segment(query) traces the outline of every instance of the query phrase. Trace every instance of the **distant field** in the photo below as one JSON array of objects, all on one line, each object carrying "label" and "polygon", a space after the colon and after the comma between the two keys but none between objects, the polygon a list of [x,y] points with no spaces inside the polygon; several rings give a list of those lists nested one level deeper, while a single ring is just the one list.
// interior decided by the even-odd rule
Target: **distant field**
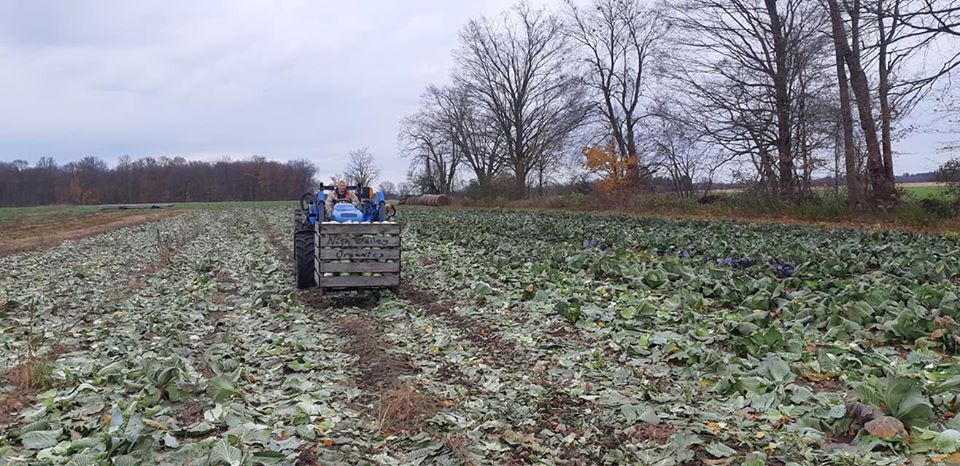
[{"label": "distant field", "polygon": [[922,183],[906,183],[898,185],[910,195],[918,199],[929,198],[941,198],[945,196],[946,192],[946,187],[939,183],[933,182],[926,182]]},{"label": "distant field", "polygon": [[[238,201],[214,202],[173,203],[171,207],[160,209],[101,210],[101,205],[81,206],[62,205],[33,207],[10,207],[0,208],[0,250],[5,246],[9,247],[11,242],[38,236],[63,235],[73,235],[84,236],[82,232],[93,229],[98,231],[110,225],[121,225],[127,222],[144,221],[154,217],[176,215],[177,211],[190,210],[218,210],[240,208],[255,208],[259,209],[282,208],[292,209],[298,204],[294,199],[285,201]],[[942,198],[945,194],[945,187],[938,183],[907,183],[898,185],[913,199]],[[738,190],[729,189],[716,192],[733,192]]]},{"label": "distant field", "polygon": [[97,212],[98,206],[80,206],[58,205],[56,206],[26,207],[4,207],[0,208],[0,228],[29,223],[37,223],[57,219],[80,216]]},{"label": "distant field", "polygon": [[109,210],[102,210],[100,205],[80,206],[59,205],[53,206],[0,208],[0,256],[19,251],[51,246],[68,239],[77,239],[115,229],[139,224],[176,215],[186,210],[220,210],[236,208],[294,208],[296,201],[231,201],[221,202],[179,203],[168,208],[156,209],[116,209],[114,204]]},{"label": "distant field", "polygon": [[[52,206],[24,207],[0,207],[0,229],[13,226],[20,226],[28,224],[48,222],[69,218],[100,213],[100,206],[96,205],[56,205]],[[296,201],[228,201],[219,202],[174,203],[172,209],[202,209],[211,210],[235,208],[267,208],[288,206],[292,208],[296,205]],[[131,213],[136,211],[125,211]],[[138,211],[142,213],[148,211]]]},{"label": "distant field", "polygon": [[283,201],[236,201],[214,202],[206,202],[184,203],[175,204],[173,209],[204,209],[211,210],[237,208],[262,208],[285,207],[294,208],[297,204],[297,200],[285,200]]}]

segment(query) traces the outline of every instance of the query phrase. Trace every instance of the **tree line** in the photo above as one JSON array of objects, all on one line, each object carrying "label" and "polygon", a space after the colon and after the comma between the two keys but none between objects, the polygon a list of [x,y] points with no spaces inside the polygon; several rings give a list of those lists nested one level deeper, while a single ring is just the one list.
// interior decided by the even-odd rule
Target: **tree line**
[{"label": "tree line", "polygon": [[960,0],[678,0],[656,3],[639,0],[590,0],[585,6],[568,0],[556,11],[519,4],[498,17],[470,20],[461,30],[449,82],[427,86],[419,111],[401,121],[400,142],[411,163],[409,183],[424,193],[448,193],[466,178],[477,192],[508,189],[514,196],[526,196],[553,178],[569,173],[572,164],[600,175],[611,191],[649,188],[657,177],[669,177],[674,190],[687,195],[722,172],[753,184],[763,195],[794,202],[812,196],[814,173],[826,173],[844,182],[851,207],[885,205],[896,201],[893,164],[898,141],[910,130],[905,119],[960,66]]},{"label": "tree line", "polygon": [[246,160],[189,161],[181,157],[140,158],[136,161],[125,155],[114,168],[109,167],[107,163],[97,157],[89,157],[60,166],[51,158],[43,158],[33,165],[25,161],[0,162],[0,206],[29,206],[55,204],[93,204],[278,200],[297,199],[314,185],[315,166],[308,161],[298,160],[280,163],[257,156]]}]

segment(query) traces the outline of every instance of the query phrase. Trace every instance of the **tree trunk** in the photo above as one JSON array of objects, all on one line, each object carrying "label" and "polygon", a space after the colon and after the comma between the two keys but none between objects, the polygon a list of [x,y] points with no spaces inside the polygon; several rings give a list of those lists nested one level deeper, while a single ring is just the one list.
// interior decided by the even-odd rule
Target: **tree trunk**
[{"label": "tree trunk", "polygon": [[859,184],[857,163],[854,143],[853,120],[851,112],[849,86],[844,64],[844,59],[838,46],[836,53],[836,64],[840,103],[840,109],[842,125],[844,157],[846,174],[847,202],[849,208],[859,208],[862,202],[861,189]]},{"label": "tree trunk", "polygon": [[884,170],[880,145],[877,137],[876,124],[871,109],[869,83],[859,61],[852,52],[846,38],[846,33],[838,5],[836,0],[827,0],[831,18],[835,46],[850,70],[851,85],[856,101],[862,129],[864,133],[868,152],[868,170],[874,201],[878,203],[895,200],[895,187],[888,181]]},{"label": "tree trunk", "polygon": [[777,9],[776,0],[765,0],[767,11],[769,16],[774,46],[774,57],[776,65],[774,80],[778,129],[777,130],[777,142],[779,169],[779,189],[780,195],[790,199],[794,198],[795,190],[793,177],[794,171],[794,164],[791,149],[790,104],[789,100],[787,76],[787,53],[783,35],[782,25]]},{"label": "tree trunk", "polygon": [[544,174],[544,168],[541,164],[538,171],[538,181],[537,196],[543,198]]},{"label": "tree trunk", "polygon": [[834,193],[839,196],[839,181],[840,175],[839,168],[840,154],[843,143],[842,135],[843,131],[842,122],[838,119],[835,126],[834,133]]},{"label": "tree trunk", "polygon": [[[634,128],[632,121],[628,121],[626,126],[627,126],[626,142],[627,152],[626,157],[630,157],[630,161],[625,168],[627,169],[626,176],[629,187],[637,189],[641,183],[641,176],[640,172],[639,159],[636,146]],[[632,115],[627,118],[632,119]]]},{"label": "tree trunk", "polygon": [[[884,22],[883,9],[883,1],[879,0],[878,5],[879,58],[878,56],[879,76],[878,92],[880,105],[882,148],[884,172],[889,182],[894,182],[894,178],[892,158],[891,124],[892,114],[889,102],[889,76],[890,72],[888,66],[888,39]],[[894,23],[891,27],[891,36],[896,25]]]},{"label": "tree trunk", "polygon": [[515,169],[515,187],[516,195],[521,198],[527,198],[527,193],[526,178],[527,173],[525,171],[523,172],[519,169]]}]

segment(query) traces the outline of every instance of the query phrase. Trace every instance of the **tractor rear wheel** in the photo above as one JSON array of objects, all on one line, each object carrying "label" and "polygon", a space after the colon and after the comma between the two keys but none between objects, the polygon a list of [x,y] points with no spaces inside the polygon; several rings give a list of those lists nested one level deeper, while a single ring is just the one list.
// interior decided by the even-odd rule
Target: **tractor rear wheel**
[{"label": "tractor rear wheel", "polygon": [[298,289],[310,288],[316,286],[315,267],[315,233],[312,225],[304,218],[298,214],[295,219],[294,246],[296,283]]}]

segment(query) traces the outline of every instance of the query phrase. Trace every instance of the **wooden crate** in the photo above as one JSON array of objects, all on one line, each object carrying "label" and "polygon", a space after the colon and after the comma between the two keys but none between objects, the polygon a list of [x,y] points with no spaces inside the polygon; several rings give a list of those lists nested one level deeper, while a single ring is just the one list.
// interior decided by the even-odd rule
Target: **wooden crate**
[{"label": "wooden crate", "polygon": [[394,223],[379,223],[361,224],[339,223],[323,223],[317,222],[315,240],[316,281],[320,289],[387,288],[400,286],[401,256],[400,224]]}]

